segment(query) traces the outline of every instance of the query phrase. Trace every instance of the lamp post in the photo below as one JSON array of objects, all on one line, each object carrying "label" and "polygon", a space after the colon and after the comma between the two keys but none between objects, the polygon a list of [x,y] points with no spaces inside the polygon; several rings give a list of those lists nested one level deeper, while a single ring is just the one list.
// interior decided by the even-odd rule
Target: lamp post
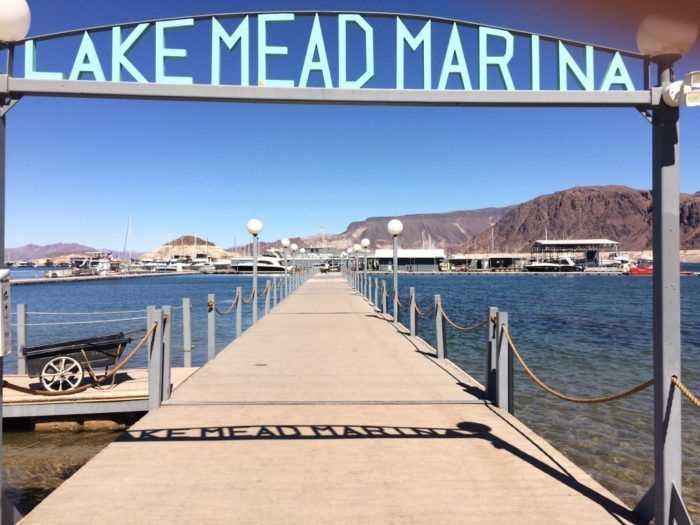
[{"label": "lamp post", "polygon": [[[14,43],[25,39],[28,33],[31,22],[31,13],[26,0],[4,0],[0,5],[0,49],[7,49],[8,55],[8,66],[6,74],[12,76],[12,60]],[[6,156],[6,122],[5,115],[13,102],[9,97],[3,97],[0,103],[0,250],[0,267],[5,268],[5,218]],[[3,379],[4,354],[10,350],[7,348],[8,340],[3,340],[0,350],[0,383]],[[0,462],[2,459],[2,395],[0,391]],[[11,307],[8,298],[3,295],[2,300],[2,308],[8,311]],[[0,521],[5,521],[2,512],[2,505],[0,505]],[[0,471],[0,487],[2,487],[2,475]],[[0,337],[4,337],[4,333],[0,333]],[[9,278],[9,272],[4,278]],[[4,315],[4,310],[0,315]]]},{"label": "lamp post", "polygon": [[306,255],[306,249],[302,247],[299,251],[301,260],[302,272],[302,276],[306,271],[307,267],[307,263],[305,253]]},{"label": "lamp post", "polygon": [[288,277],[288,260],[290,241],[288,238],[284,238],[281,242],[284,249],[284,260],[285,266],[284,270],[285,286],[285,297],[289,294]]},{"label": "lamp post", "polygon": [[367,269],[368,255],[368,249],[371,243],[369,239],[363,238],[361,242],[361,245],[363,249],[364,255],[363,281],[363,295],[367,297],[368,281],[368,273]]},{"label": "lamp post", "polygon": [[290,248],[292,253],[292,258],[294,270],[294,279],[293,284],[294,284],[293,288],[296,288],[297,280],[296,282],[297,276],[296,254],[299,248],[297,244],[296,243],[292,243]]},{"label": "lamp post", "polygon": [[[653,352],[654,374],[654,445],[655,479],[653,487],[653,515],[656,525],[670,525],[682,520],[676,513],[682,508],[682,471],[681,394],[672,383],[673,376],[681,378],[680,302],[679,161],[680,154],[678,133],[679,110],[673,96],[674,86],[674,63],[688,51],[698,37],[698,26],[692,22],[651,15],[641,23],[637,39],[639,50],[657,64],[658,85],[663,91],[663,101],[653,108],[651,116],[653,153],[652,191],[653,201],[652,217],[654,270],[653,277]],[[651,508],[644,508],[646,518],[652,518]]]},{"label": "lamp post", "polygon": [[346,268],[347,270],[350,274],[351,266],[352,248],[348,248],[345,253],[346,253],[347,259]]},{"label": "lamp post", "polygon": [[257,320],[258,314],[257,310],[258,288],[258,269],[259,247],[259,235],[263,228],[263,223],[257,219],[251,219],[247,224],[247,230],[253,237],[253,291],[252,314],[252,320],[254,324]]},{"label": "lamp post", "polygon": [[395,324],[398,323],[398,257],[398,238],[403,231],[403,223],[395,218],[388,223],[387,228],[388,232],[393,238],[393,263],[392,267],[393,273],[393,286],[394,290],[393,297],[393,320]]},{"label": "lamp post", "polygon": [[361,245],[357,243],[353,245],[352,251],[354,254],[354,284],[356,291],[360,291],[359,267],[359,252],[362,250]]}]

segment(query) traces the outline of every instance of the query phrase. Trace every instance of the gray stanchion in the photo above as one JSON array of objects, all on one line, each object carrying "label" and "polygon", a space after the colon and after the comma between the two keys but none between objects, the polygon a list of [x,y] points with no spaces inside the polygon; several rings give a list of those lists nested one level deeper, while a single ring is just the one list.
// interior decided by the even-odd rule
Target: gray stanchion
[{"label": "gray stanchion", "polygon": [[183,341],[184,367],[192,367],[192,342],[191,319],[191,298],[182,298],[182,319]]},{"label": "gray stanchion", "polygon": [[512,397],[510,387],[512,383],[510,377],[512,366],[510,358],[510,353],[509,344],[505,332],[508,327],[508,313],[499,311],[497,315],[497,329],[498,347],[496,365],[496,405],[512,413]]},{"label": "gray stanchion", "polygon": [[148,380],[149,390],[149,410],[157,409],[162,404],[163,386],[163,311],[154,307],[149,307],[149,317],[151,320],[151,326],[155,323],[157,327],[153,335],[150,339],[149,356]]},{"label": "gray stanchion", "polygon": [[441,295],[435,295],[435,325],[436,339],[437,359],[446,359],[446,354],[444,332],[445,325],[444,316],[442,308]]},{"label": "gray stanchion", "polygon": [[17,326],[17,371],[18,375],[26,375],[26,359],[22,350],[27,346],[27,308],[26,304],[18,304],[16,310],[17,320],[16,318]]},{"label": "gray stanchion", "polygon": [[162,401],[167,401],[170,397],[172,389],[171,374],[171,352],[172,330],[172,306],[162,306],[163,318],[163,341],[162,392]]},{"label": "gray stanchion", "polygon": [[208,333],[207,360],[210,361],[216,357],[216,299],[215,294],[208,294],[208,314],[207,321],[208,328],[207,335]]},{"label": "gray stanchion", "polygon": [[496,368],[498,348],[497,325],[496,321],[498,312],[498,308],[494,307],[490,307],[488,311],[488,327],[486,347],[486,391],[488,399],[495,403],[496,401]]},{"label": "gray stanchion", "polygon": [[235,308],[235,337],[239,338],[242,332],[242,317],[243,303],[243,295],[242,287],[237,287],[236,290],[237,304]]},{"label": "gray stanchion", "polygon": [[264,315],[266,316],[269,314],[271,301],[270,292],[271,294],[271,282],[269,279],[266,283],[265,291],[264,292],[265,296],[264,301]]},{"label": "gray stanchion", "polygon": [[410,287],[409,291],[410,295],[410,307],[409,305],[410,313],[410,336],[416,336],[416,304],[415,287]]}]

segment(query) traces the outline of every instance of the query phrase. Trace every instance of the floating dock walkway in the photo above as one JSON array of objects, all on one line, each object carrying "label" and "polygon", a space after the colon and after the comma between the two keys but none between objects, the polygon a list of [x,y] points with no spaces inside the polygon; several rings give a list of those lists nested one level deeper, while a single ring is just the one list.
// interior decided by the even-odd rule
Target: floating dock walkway
[{"label": "floating dock walkway", "polygon": [[281,523],[385,524],[398,523],[580,524],[635,523],[635,515],[613,495],[511,415],[483,400],[479,383],[447,361],[435,359],[420,340],[406,336],[383,318],[337,274],[313,278],[180,386],[162,407],[152,411],[58,488],[21,522],[25,524],[73,524],[80,520],[103,524],[176,523],[276,524]]}]

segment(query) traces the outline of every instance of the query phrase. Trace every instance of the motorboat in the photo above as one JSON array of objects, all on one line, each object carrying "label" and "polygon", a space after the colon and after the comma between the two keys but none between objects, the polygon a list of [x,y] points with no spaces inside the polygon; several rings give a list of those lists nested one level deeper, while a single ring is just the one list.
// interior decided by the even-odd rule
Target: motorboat
[{"label": "motorboat", "polygon": [[584,271],[584,267],[580,265],[575,264],[573,260],[569,257],[564,257],[557,259],[553,259],[542,261],[533,261],[525,266],[526,270],[530,272],[580,272]]},{"label": "motorboat", "polygon": [[[285,268],[282,257],[275,252],[264,252],[258,259],[258,272],[263,273],[285,273]],[[253,273],[254,262],[253,258],[246,257],[248,258],[233,258],[231,261],[231,267],[235,272],[242,273]],[[292,266],[287,266],[288,271],[292,270]]]},{"label": "motorboat", "polygon": [[623,274],[631,276],[642,277],[653,276],[654,271],[652,262],[648,260],[640,259],[637,264],[629,267]]}]

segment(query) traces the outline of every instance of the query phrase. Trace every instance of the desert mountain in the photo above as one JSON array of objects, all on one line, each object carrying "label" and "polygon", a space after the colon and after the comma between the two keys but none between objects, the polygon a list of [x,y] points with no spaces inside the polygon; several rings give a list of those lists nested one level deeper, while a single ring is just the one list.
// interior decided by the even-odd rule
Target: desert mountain
[{"label": "desert mountain", "polygon": [[[651,224],[652,202],[651,192],[622,186],[601,186],[597,187],[579,187],[539,197],[515,207],[508,211],[495,226],[494,234],[496,251],[515,252],[527,251],[533,241],[546,238],[557,239],[592,238],[607,238],[618,241],[623,250],[642,250],[651,248]],[[681,195],[681,243],[683,249],[700,249],[700,192],[693,195]],[[491,240],[490,232],[483,232],[474,240],[473,249],[480,251],[488,251]]]}]

